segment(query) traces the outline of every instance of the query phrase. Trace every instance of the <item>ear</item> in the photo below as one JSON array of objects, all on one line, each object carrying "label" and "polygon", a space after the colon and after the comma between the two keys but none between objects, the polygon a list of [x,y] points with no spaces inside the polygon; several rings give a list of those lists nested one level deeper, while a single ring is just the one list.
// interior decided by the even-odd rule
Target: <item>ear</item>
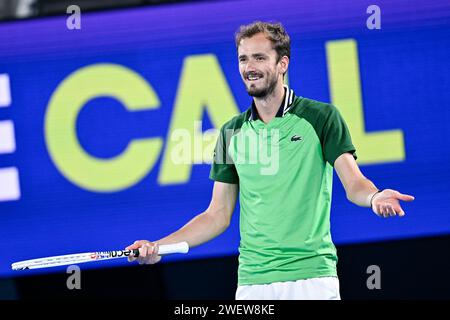
[{"label": "ear", "polygon": [[288,71],[289,62],[289,58],[287,56],[283,56],[280,60],[279,62],[280,70],[282,74],[286,73],[287,69]]}]

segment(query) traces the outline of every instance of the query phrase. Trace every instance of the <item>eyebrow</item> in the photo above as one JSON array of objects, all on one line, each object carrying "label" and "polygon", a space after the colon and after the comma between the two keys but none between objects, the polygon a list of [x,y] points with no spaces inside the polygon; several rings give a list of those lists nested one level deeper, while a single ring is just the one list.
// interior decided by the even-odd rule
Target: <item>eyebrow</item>
[{"label": "eyebrow", "polygon": [[[251,55],[253,58],[254,56],[254,58],[263,56],[264,57],[268,57],[268,55],[264,53],[255,53]],[[239,55],[238,58],[239,59],[246,57],[248,56],[244,54],[243,55]]]}]

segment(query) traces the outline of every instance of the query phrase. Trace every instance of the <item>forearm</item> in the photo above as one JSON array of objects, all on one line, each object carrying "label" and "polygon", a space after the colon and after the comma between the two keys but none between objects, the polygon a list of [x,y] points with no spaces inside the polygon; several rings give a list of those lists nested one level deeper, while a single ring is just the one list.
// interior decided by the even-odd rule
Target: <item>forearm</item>
[{"label": "forearm", "polygon": [[348,200],[357,205],[364,207],[370,207],[370,201],[372,197],[378,190],[378,189],[373,182],[366,178],[355,180],[355,181],[349,185],[348,190],[346,190],[347,198]]},{"label": "forearm", "polygon": [[155,241],[159,244],[170,244],[185,241],[189,243],[189,247],[194,247],[206,242],[216,237],[225,231],[228,227],[228,223],[212,216],[206,211],[196,216],[184,226],[175,232],[159,240]]}]

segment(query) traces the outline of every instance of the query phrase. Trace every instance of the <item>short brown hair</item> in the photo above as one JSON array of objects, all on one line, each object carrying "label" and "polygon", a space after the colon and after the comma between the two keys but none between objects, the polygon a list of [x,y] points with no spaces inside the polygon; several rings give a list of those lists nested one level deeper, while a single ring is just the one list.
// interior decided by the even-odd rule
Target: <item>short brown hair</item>
[{"label": "short brown hair", "polygon": [[278,56],[278,62],[283,56],[287,56],[290,60],[290,38],[281,23],[271,23],[256,21],[252,23],[247,25],[242,25],[236,33],[235,38],[236,47],[238,48],[240,43],[242,39],[246,38],[250,38],[259,33],[264,33],[267,37],[273,44],[273,49],[277,52]]}]

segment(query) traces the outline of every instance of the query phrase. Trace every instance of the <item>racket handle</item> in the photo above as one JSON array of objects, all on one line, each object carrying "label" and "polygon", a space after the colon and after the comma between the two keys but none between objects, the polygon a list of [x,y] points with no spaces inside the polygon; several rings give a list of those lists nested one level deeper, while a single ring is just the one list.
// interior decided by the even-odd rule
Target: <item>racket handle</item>
[{"label": "racket handle", "polygon": [[[164,245],[159,245],[158,255],[163,255],[177,253],[187,253],[189,250],[189,246],[187,242],[181,242],[177,243]],[[133,256],[138,258],[140,254],[139,249],[133,249]]]}]

